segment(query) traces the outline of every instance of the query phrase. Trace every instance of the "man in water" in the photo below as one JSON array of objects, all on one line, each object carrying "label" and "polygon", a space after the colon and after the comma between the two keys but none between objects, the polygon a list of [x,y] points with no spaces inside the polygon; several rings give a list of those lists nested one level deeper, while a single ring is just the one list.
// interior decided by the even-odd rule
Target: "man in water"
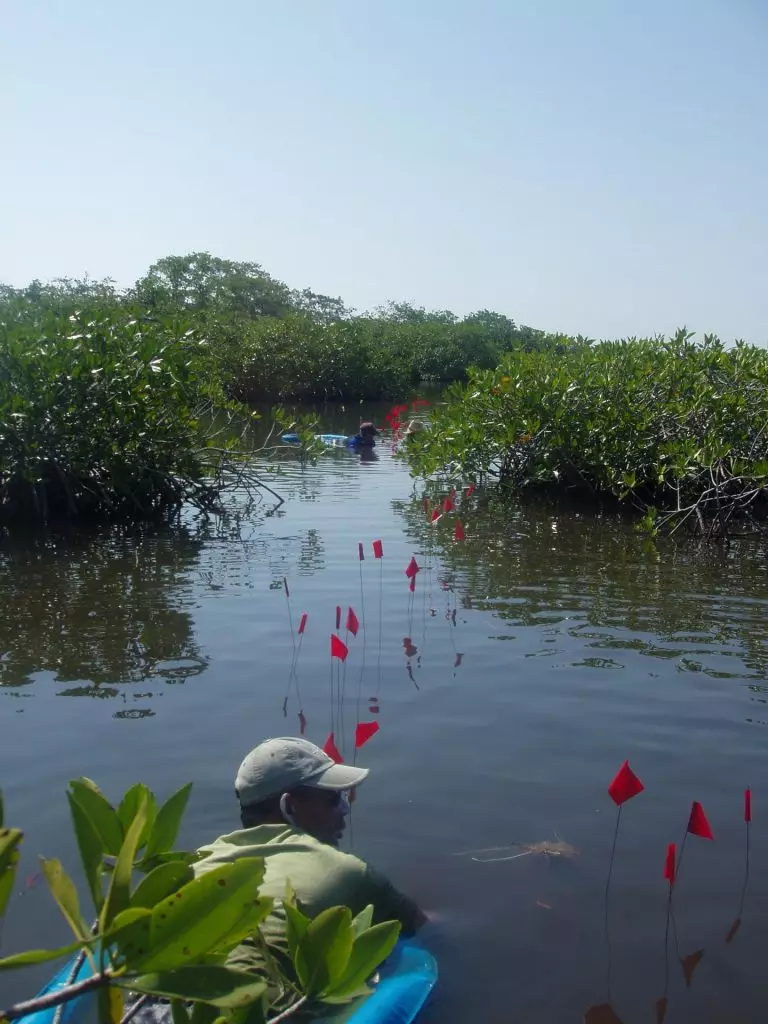
[{"label": "man in water", "polygon": [[[276,738],[261,743],[245,757],[236,775],[235,790],[239,801],[242,829],[223,836],[198,851],[203,858],[194,865],[196,875],[241,857],[263,857],[265,862],[265,876],[259,892],[274,899],[274,908],[260,929],[272,953],[286,968],[288,964],[285,919],[282,901],[289,881],[303,912],[312,918],[332,906],[348,906],[354,916],[371,903],[374,908],[373,923],[395,919],[401,923],[401,936],[411,936],[428,921],[426,916],[412,900],[397,891],[388,880],[358,858],[338,850],[349,808],[347,795],[365,780],[369,770],[336,763],[317,746],[301,738]],[[249,938],[233,951],[228,962],[234,967],[266,974],[264,957],[259,944]],[[271,989],[270,994],[276,1001],[275,1010],[288,1003],[293,996]]]},{"label": "man in water", "polygon": [[373,447],[375,444],[375,438],[379,433],[372,422],[368,421],[361,423],[358,434],[348,439],[347,444],[357,447]]}]

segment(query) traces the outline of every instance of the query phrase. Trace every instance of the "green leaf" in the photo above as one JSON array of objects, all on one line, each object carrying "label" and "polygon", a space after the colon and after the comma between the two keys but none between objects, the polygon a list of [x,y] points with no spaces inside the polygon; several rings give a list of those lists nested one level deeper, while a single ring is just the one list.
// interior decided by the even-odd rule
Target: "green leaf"
[{"label": "green leaf", "polygon": [[13,887],[16,868],[19,857],[19,847],[24,835],[21,830],[0,828],[0,917],[2,917]]},{"label": "green leaf", "polygon": [[98,988],[98,1018],[99,1024],[120,1024],[124,1011],[124,997],[122,991],[113,985]]},{"label": "green leaf", "polygon": [[251,973],[224,966],[182,966],[172,969],[132,976],[128,983],[131,989],[149,994],[195,1002],[203,1002],[223,1008],[232,1009],[242,1007],[254,1000],[261,998],[266,989],[266,984]]},{"label": "green leaf", "polygon": [[169,898],[156,905],[152,912],[150,951],[141,968],[145,971],[168,970],[190,962],[209,952],[219,951],[221,942],[225,939],[234,945],[250,933],[263,916],[263,905],[257,892],[264,875],[264,861],[260,858],[241,858],[235,862],[222,865],[193,880]]},{"label": "green leaf", "polygon": [[104,848],[102,840],[94,827],[90,818],[75,796],[67,791],[67,797],[84,873],[97,913],[99,912],[103,903],[103,895],[101,882]]},{"label": "green leaf", "polygon": [[[190,1024],[190,1016],[186,1008],[184,1001],[180,999],[171,999],[171,1006],[172,1024]],[[212,1011],[215,1017],[215,1010]]]},{"label": "green leaf", "polygon": [[289,953],[294,960],[300,943],[311,921],[311,919],[300,912],[296,907],[284,901],[283,905],[286,921],[286,935]]},{"label": "green leaf", "polygon": [[[83,943],[78,941],[69,945],[51,950],[31,950],[0,959],[0,971],[39,964],[69,956],[83,948]],[[96,937],[92,937],[91,944],[96,941]]]},{"label": "green leaf", "polygon": [[146,824],[146,802],[143,801],[132,820],[119,853],[111,876],[109,888],[100,916],[100,932],[106,933],[111,922],[119,913],[128,908],[130,901],[130,887],[136,853],[140,838]]},{"label": "green leaf", "polygon": [[400,931],[400,922],[385,922],[369,928],[355,939],[346,969],[341,979],[324,994],[328,997],[348,998],[356,994],[366,983],[380,964],[390,955],[396,944]]},{"label": "green leaf", "polygon": [[146,955],[149,945],[151,912],[145,908],[129,908],[116,916],[104,937],[104,944],[109,947],[112,960],[117,963],[123,963],[130,968],[134,962],[140,962]]},{"label": "green leaf", "polygon": [[154,795],[147,786],[141,783],[137,783],[128,790],[123,797],[117,809],[117,816],[125,833],[127,832],[144,800],[146,807],[146,823],[144,831],[139,840],[138,849],[146,842],[147,836],[154,822],[156,813],[156,801]]},{"label": "green leaf", "polygon": [[41,858],[43,872],[50,890],[72,930],[82,944],[86,944],[91,941],[92,936],[89,928],[81,916],[76,888],[58,860]]},{"label": "green leaf", "polygon": [[152,829],[149,835],[144,853],[145,858],[148,859],[157,854],[169,851],[176,840],[181,821],[184,814],[192,787],[192,783],[188,783],[171,796],[157,812]]},{"label": "green leaf", "polygon": [[140,907],[151,908],[173,893],[194,879],[194,872],[190,866],[181,861],[173,861],[160,865],[150,872],[138,885],[131,898],[131,907]]},{"label": "green leaf", "polygon": [[374,907],[372,904],[368,904],[358,915],[353,918],[352,925],[355,937],[359,936],[366,931],[371,928],[373,919]]},{"label": "green leaf", "polygon": [[320,996],[339,982],[347,967],[353,945],[352,918],[351,911],[345,907],[333,907],[324,911],[312,920],[299,944],[294,963],[302,989],[310,998]]},{"label": "green leaf", "polygon": [[95,784],[90,779],[83,778],[70,781],[70,787],[73,797],[83,810],[100,840],[104,851],[109,854],[115,856],[119,853],[124,837],[124,832],[115,810]]}]

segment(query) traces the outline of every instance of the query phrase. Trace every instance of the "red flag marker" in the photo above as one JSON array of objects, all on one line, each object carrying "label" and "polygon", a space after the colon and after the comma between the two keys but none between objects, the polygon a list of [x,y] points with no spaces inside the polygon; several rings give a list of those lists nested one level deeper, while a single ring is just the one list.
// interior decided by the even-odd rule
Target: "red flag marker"
[{"label": "red flag marker", "polygon": [[303,613],[301,617],[300,623],[298,629],[298,633],[299,635],[303,634],[305,630],[308,617],[308,613]]},{"label": "red flag marker", "polygon": [[286,596],[288,598],[290,597],[289,588],[287,582],[287,580],[284,576],[283,581],[283,583]]},{"label": "red flag marker", "polygon": [[669,883],[670,888],[673,887],[675,880],[675,869],[676,847],[677,846],[673,843],[668,844],[664,870],[664,877]]},{"label": "red flag marker", "polygon": [[405,571],[405,576],[412,580],[420,570],[420,568],[415,559],[415,557],[412,557]]},{"label": "red flag marker", "polygon": [[357,635],[359,628],[359,621],[353,609],[349,606],[346,621],[346,630],[350,632],[355,636]]},{"label": "red flag marker", "polygon": [[433,525],[439,521],[441,517],[441,513],[436,507],[432,512],[431,519],[431,523]]},{"label": "red flag marker", "polygon": [[687,828],[687,832],[705,839],[714,840],[714,836],[701,804],[695,800],[692,805],[691,811]]},{"label": "red flag marker", "polygon": [[615,804],[620,805],[642,792],[645,787],[638,777],[630,769],[628,760],[626,759],[608,788],[608,792]]},{"label": "red flag marker", "polygon": [[448,513],[454,509],[454,504],[450,496],[445,498],[442,504],[442,509],[443,513]]},{"label": "red flag marker", "polygon": [[355,734],[355,745],[356,749],[360,749],[370,738],[378,732],[380,727],[376,721],[365,723],[358,723]]},{"label": "red flag marker", "polygon": [[383,556],[383,547],[381,539],[373,541],[373,547],[374,557],[377,559],[381,559]]},{"label": "red flag marker", "polygon": [[457,520],[455,525],[454,534],[454,539],[457,541],[465,541],[465,533],[463,525],[461,521]]},{"label": "red flag marker", "polygon": [[335,743],[334,733],[330,733],[322,749],[329,756],[337,763],[343,763],[343,759]]},{"label": "red flag marker", "polygon": [[342,661],[346,660],[348,653],[348,648],[344,642],[335,634],[331,634],[331,658],[335,657]]},{"label": "red flag marker", "polygon": [[746,788],[744,796],[744,818],[745,822],[750,823],[752,819],[751,804],[751,792],[750,788]]},{"label": "red flag marker", "polygon": [[340,630],[341,618],[341,606],[336,606],[336,630]]},{"label": "red flag marker", "polygon": [[415,591],[415,576],[414,576],[410,578],[409,585],[409,591],[412,593],[416,592]]},{"label": "red flag marker", "polygon": [[359,541],[358,546],[359,561],[364,561],[364,548],[363,544]]},{"label": "red flag marker", "polygon": [[467,488],[465,492],[465,495],[468,499],[473,494],[475,490],[475,486],[474,484],[470,484]]}]

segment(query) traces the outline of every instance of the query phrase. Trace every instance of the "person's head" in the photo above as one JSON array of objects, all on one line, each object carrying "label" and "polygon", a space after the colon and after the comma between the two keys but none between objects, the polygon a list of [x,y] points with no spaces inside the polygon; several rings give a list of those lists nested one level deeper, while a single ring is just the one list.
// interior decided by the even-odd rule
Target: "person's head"
[{"label": "person's head", "polygon": [[367,421],[362,423],[361,423],[359,432],[361,437],[369,439],[377,436],[378,432],[376,428],[372,422]]},{"label": "person's head", "polygon": [[244,829],[263,824],[284,822],[302,829],[321,841],[333,845],[338,844],[345,827],[345,817],[349,810],[346,794],[364,781],[369,770],[336,763],[318,747],[304,739],[285,737],[265,741],[252,750],[241,763],[234,783],[241,809],[241,819]]}]

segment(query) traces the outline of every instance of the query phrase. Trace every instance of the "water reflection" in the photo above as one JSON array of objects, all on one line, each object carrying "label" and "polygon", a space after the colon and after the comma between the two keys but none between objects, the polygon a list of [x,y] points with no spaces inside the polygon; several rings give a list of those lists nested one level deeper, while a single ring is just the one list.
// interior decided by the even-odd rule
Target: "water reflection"
[{"label": "water reflection", "polygon": [[50,673],[57,683],[75,682],[79,685],[59,690],[60,696],[117,697],[115,684],[139,682],[153,677],[178,682],[204,671],[207,663],[194,638],[192,617],[185,606],[186,580],[198,561],[201,543],[182,528],[167,534],[138,533],[116,529],[105,535],[46,538],[8,545],[0,555],[0,687],[28,686],[39,672]]}]

